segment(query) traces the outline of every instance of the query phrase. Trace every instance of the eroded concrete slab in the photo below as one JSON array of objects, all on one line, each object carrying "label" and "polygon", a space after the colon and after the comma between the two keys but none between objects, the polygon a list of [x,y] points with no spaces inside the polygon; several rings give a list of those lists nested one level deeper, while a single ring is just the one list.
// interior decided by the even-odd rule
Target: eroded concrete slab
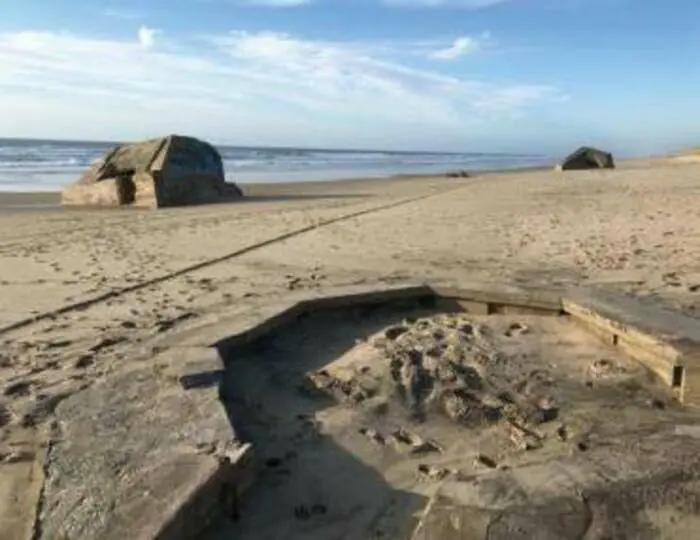
[{"label": "eroded concrete slab", "polygon": [[[223,368],[214,349],[189,348],[171,350],[143,366],[115,376],[66,400],[56,411],[58,439],[53,443],[49,454],[41,512],[40,538],[111,539],[193,538],[210,521],[220,518],[224,508],[219,499],[219,491],[232,479],[227,458],[250,457],[249,450],[242,452],[241,445],[219,400],[216,374]],[[170,523],[179,522],[178,530],[173,530]],[[189,513],[187,519],[178,515],[184,510]]]},{"label": "eroded concrete slab", "polygon": [[411,540],[529,540],[535,538],[543,540],[589,540],[607,538],[633,538],[643,540],[656,540],[664,538],[694,538],[700,525],[700,457],[697,451],[699,441],[691,436],[679,435],[670,428],[642,437],[631,435],[612,440],[586,454],[458,480],[450,480],[441,486],[426,508]]},{"label": "eroded concrete slab", "polygon": [[46,449],[39,444],[31,444],[18,451],[9,461],[0,465],[0,502],[0,527],[3,537],[20,540],[32,540],[37,519],[36,513],[42,492],[44,478],[44,463],[46,456]]}]

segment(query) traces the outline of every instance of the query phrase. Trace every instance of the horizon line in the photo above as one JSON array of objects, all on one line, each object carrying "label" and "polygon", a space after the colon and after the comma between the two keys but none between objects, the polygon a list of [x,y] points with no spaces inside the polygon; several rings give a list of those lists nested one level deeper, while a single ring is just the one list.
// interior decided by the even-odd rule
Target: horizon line
[{"label": "horizon line", "polygon": [[[400,150],[374,149],[346,147],[347,148],[290,146],[278,145],[245,145],[211,142],[204,139],[200,139],[216,147],[229,148],[237,148],[247,150],[263,149],[278,150],[296,150],[345,153],[375,153],[406,154],[404,155],[417,154],[452,155],[467,155],[465,154],[492,156],[525,157],[552,157],[544,154],[513,152],[455,151],[415,150]],[[147,138],[130,141],[104,140],[40,138],[26,137],[12,137],[0,136],[0,144],[4,141],[59,143],[91,144],[110,145],[120,145],[160,138],[156,137]],[[178,134],[169,134],[163,137],[169,136]]]}]

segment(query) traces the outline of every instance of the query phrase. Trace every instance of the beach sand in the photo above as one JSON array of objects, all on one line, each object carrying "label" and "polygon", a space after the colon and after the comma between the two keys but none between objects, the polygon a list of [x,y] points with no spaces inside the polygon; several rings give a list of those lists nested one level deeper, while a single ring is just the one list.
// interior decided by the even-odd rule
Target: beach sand
[{"label": "beach sand", "polygon": [[243,187],[249,197],[240,203],[160,210],[71,210],[56,208],[57,194],[0,194],[0,455],[10,456],[23,440],[30,445],[50,423],[52,410],[63,398],[128,368],[132,358],[142,358],[151,341],[189,324],[200,323],[243,304],[251,297],[276,297],[291,289],[428,279],[467,279],[538,285],[597,284],[631,292],[695,317],[700,293],[700,209],[700,164],[659,161],[638,161],[614,170],[573,172],[535,171],[487,174],[466,179],[438,177],[401,178]]}]

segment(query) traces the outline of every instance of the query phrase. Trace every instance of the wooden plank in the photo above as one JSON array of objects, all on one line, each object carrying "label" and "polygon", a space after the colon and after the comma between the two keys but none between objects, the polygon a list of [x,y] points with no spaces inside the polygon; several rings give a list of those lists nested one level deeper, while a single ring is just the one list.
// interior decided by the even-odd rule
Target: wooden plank
[{"label": "wooden plank", "polygon": [[697,367],[699,363],[696,359],[693,366],[684,370],[684,383],[681,390],[679,399],[684,404],[692,406],[700,407],[700,368]]},{"label": "wooden plank", "polygon": [[[546,316],[559,316],[561,311],[547,308],[529,306],[515,305],[492,304],[491,313],[500,313],[506,315],[523,315]],[[495,307],[497,311],[493,311]]]},{"label": "wooden plank", "polygon": [[625,295],[599,291],[575,291],[566,295],[563,304],[566,312],[571,308],[593,312],[600,318],[608,321],[608,325],[615,329],[617,333],[628,334],[633,339],[650,346],[659,345],[672,347],[681,352],[695,350],[700,346],[700,320],[650,304],[639,299]]},{"label": "wooden plank", "polygon": [[564,299],[563,306],[566,313],[587,325],[601,329],[612,336],[611,341],[615,344],[621,339],[639,348],[645,348],[663,358],[672,366],[680,361],[681,353],[662,336],[658,336],[651,326],[647,324],[643,330],[636,326],[634,320],[623,312],[619,312],[612,316],[604,310],[598,310],[594,304],[584,304],[568,299]]},{"label": "wooden plank", "polygon": [[646,366],[666,383],[681,402],[690,405],[700,405],[700,321],[643,302],[632,297],[605,292],[579,292],[563,299],[564,310],[594,333]]},{"label": "wooden plank", "polygon": [[[640,347],[633,342],[623,339],[619,339],[616,344],[616,347],[625,354],[630,357],[641,363],[660,378],[666,385],[673,389],[675,386],[675,377],[676,369],[682,367],[675,363],[670,362],[665,358],[646,348]],[[681,390],[680,387],[675,389],[676,393],[680,397]]]},{"label": "wooden plank", "polygon": [[634,340],[630,340],[625,334],[619,335],[617,331],[609,326],[598,325],[596,320],[592,320],[584,317],[579,317],[570,314],[573,320],[586,328],[586,330],[608,345],[619,349],[625,354],[643,364],[660,378],[663,382],[669,386],[673,386],[674,374],[674,370],[677,363],[662,352],[652,347],[642,346]]}]

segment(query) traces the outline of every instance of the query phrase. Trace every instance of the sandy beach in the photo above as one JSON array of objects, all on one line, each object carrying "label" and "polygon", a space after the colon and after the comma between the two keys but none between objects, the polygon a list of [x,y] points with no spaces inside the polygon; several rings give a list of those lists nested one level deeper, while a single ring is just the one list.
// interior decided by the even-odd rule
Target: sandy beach
[{"label": "sandy beach", "polygon": [[[467,179],[436,177],[349,181],[246,187],[248,196],[243,203],[162,210],[71,210],[42,207],[57,202],[55,194],[0,194],[0,269],[0,324],[3,328],[107,294],[111,297],[78,312],[67,311],[67,320],[127,317],[133,308],[143,317],[163,315],[160,305],[205,311],[222,304],[224,293],[229,302],[246,293],[265,294],[287,285],[291,275],[304,278],[313,273],[320,284],[411,275],[417,277],[450,277],[462,275],[519,281],[614,283],[624,288],[668,300],[688,311],[694,309],[694,291],[700,283],[700,270],[694,266],[697,216],[694,201],[698,164],[668,166],[662,165],[603,171],[556,173],[548,171],[485,175]],[[5,331],[6,339],[21,337]]]},{"label": "sandy beach", "polygon": [[549,170],[486,174],[468,178],[427,177],[245,186],[246,199],[239,203],[159,210],[70,210],[57,208],[58,195],[0,193],[0,455],[10,455],[18,441],[35,441],[51,426],[52,412],[61,400],[130,368],[150,355],[152,342],[177,329],[207,321],[254,298],[274,298],[292,290],[367,283],[390,283],[412,279],[479,280],[517,284],[560,286],[588,284],[629,292],[696,317],[700,292],[700,209],[700,163],[639,161],[615,169],[557,173]]}]

